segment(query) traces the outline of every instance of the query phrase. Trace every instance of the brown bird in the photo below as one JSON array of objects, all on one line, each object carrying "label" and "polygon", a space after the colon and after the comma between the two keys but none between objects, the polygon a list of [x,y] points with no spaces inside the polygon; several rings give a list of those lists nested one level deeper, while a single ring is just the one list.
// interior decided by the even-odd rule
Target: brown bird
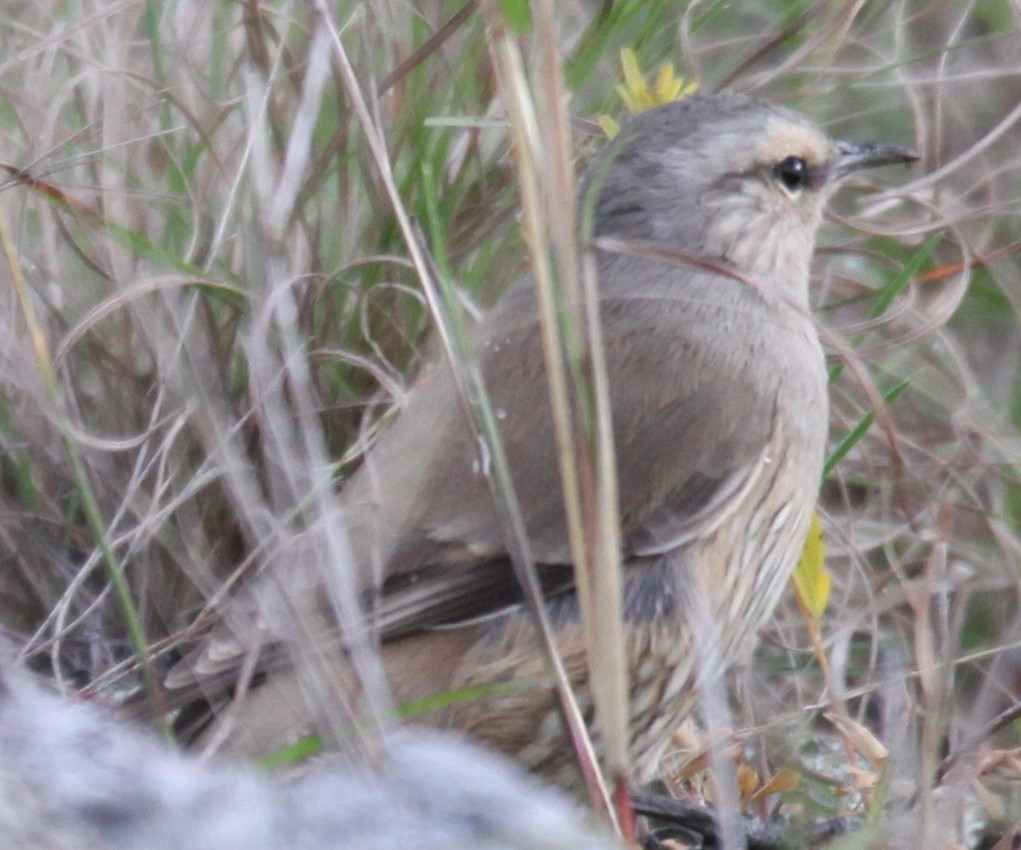
[{"label": "brown bird", "polygon": [[[625,574],[625,620],[630,681],[630,737],[636,782],[650,780],[675,727],[693,707],[699,665],[723,666],[734,660],[774,609],[800,551],[816,501],[827,434],[827,380],[819,337],[809,311],[809,267],[825,204],[843,177],[860,169],[914,160],[914,152],[896,145],[835,142],[799,113],[739,96],[690,97],[631,118],[609,154],[595,209],[599,296],[615,438]],[[427,721],[464,730],[559,783],[577,787],[578,776],[530,618],[522,608],[499,524],[448,366],[438,361],[422,369],[397,416],[341,494],[355,557],[375,598],[387,675],[398,702],[479,684],[532,682],[430,712]],[[512,287],[475,332],[475,348],[491,395],[561,651],[588,712],[585,654],[575,598],[536,304],[527,279]],[[264,756],[316,730],[325,707],[303,696],[294,672],[274,670],[237,705],[223,734],[231,751]],[[297,604],[317,632],[329,624],[320,597],[311,589]],[[696,651],[692,620],[715,622],[719,640]]]}]

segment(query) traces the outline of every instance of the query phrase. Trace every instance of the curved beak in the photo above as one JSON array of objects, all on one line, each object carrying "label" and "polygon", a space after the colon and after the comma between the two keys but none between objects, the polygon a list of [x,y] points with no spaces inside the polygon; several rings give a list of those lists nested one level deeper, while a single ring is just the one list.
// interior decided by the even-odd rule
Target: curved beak
[{"label": "curved beak", "polygon": [[831,167],[831,179],[839,179],[858,170],[894,164],[907,164],[919,159],[918,153],[912,149],[901,145],[871,142],[837,141],[838,155]]}]

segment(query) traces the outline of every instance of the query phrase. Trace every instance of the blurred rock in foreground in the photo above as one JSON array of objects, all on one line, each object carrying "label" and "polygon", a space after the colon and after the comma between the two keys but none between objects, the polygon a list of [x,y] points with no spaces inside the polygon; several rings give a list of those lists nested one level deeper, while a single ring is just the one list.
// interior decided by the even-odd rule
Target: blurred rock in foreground
[{"label": "blurred rock in foreground", "polygon": [[45,692],[24,673],[0,667],[0,846],[49,850],[236,850],[326,850],[507,848],[511,850],[553,850],[557,848],[609,849],[612,845],[585,826],[580,813],[557,792],[540,785],[503,760],[471,745],[432,733],[400,732],[377,770],[333,766],[288,785],[254,769],[205,765],[171,750],[91,706],[69,702]]}]

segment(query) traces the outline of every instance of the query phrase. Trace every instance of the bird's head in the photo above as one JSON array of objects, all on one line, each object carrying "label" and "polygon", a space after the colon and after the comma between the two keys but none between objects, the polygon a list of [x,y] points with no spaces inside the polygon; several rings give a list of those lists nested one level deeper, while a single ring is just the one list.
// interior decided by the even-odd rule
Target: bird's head
[{"label": "bird's head", "polygon": [[798,111],[736,95],[693,97],[645,112],[629,121],[603,161],[592,170],[591,185],[599,191],[595,217],[595,235],[647,241],[689,252],[784,290],[785,295],[803,304],[807,299],[808,268],[824,207],[842,178],[861,169],[916,160],[916,153],[899,145],[834,141]]}]

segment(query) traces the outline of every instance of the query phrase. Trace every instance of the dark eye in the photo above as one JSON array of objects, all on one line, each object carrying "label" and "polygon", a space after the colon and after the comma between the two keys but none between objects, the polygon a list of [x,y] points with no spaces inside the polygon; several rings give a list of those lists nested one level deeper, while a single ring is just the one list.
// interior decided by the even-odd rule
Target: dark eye
[{"label": "dark eye", "polygon": [[812,175],[805,160],[797,156],[788,156],[774,167],[774,176],[783,183],[787,190],[793,192],[801,190],[810,184]]}]

